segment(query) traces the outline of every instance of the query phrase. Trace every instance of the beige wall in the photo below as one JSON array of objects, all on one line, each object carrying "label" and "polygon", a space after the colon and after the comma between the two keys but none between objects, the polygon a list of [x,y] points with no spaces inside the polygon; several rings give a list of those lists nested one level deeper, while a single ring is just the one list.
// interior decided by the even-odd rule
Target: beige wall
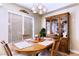
[{"label": "beige wall", "polygon": [[42,19],[42,25],[41,26],[45,28],[46,28],[45,17],[50,16],[51,16],[63,13],[68,12],[69,12],[71,16],[70,23],[69,22],[70,26],[70,49],[72,52],[79,53],[79,4],[76,4],[74,5],[64,9],[58,10],[54,12],[52,12],[43,16]]},{"label": "beige wall", "polygon": [[[6,9],[0,6],[0,41],[5,40],[6,42],[8,38],[7,34],[8,36],[8,20],[7,22],[8,18],[7,19],[8,15],[8,14]],[[7,24],[7,25],[6,26],[6,24]]]},{"label": "beige wall", "polygon": [[8,10],[10,10],[16,12],[23,14],[25,14],[26,16],[26,14],[19,11],[19,10],[23,9],[29,12],[30,13],[27,15],[32,15],[32,12],[28,9],[20,6],[14,3],[3,3],[2,7],[3,5],[5,9],[6,8]]},{"label": "beige wall", "polygon": [[35,19],[35,25],[34,23],[35,27],[35,34],[38,34],[40,32],[41,28],[41,23],[42,17],[37,15],[34,15]]}]

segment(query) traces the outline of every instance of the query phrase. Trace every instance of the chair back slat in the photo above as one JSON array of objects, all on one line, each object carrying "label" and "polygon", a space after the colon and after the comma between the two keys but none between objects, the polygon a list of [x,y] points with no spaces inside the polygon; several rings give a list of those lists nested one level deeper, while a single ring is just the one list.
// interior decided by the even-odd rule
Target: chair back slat
[{"label": "chair back slat", "polygon": [[57,40],[53,43],[51,51],[51,55],[55,56],[57,53],[60,43],[61,39],[59,40]]},{"label": "chair back slat", "polygon": [[6,53],[8,56],[12,56],[11,50],[10,49],[7,43],[4,42],[6,41],[2,41],[1,44],[3,44],[4,50],[5,48]]}]

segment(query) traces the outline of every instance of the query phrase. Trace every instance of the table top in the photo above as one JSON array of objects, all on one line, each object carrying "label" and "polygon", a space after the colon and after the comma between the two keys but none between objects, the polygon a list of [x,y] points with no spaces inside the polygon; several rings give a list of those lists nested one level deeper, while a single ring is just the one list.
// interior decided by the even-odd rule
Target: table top
[{"label": "table top", "polygon": [[[35,39],[34,41],[26,40],[27,42],[29,42],[30,45],[30,42],[33,43],[34,45],[30,47],[26,47],[26,48],[20,49],[16,47],[16,46],[14,45],[16,52],[18,52],[18,53],[29,53],[29,54],[34,52],[39,52],[47,48],[47,47],[49,47],[50,45],[53,44],[54,40],[52,39],[48,41],[53,41],[52,43],[46,46],[41,44],[38,44],[40,42],[36,43]],[[34,41],[35,41],[35,42]]]}]

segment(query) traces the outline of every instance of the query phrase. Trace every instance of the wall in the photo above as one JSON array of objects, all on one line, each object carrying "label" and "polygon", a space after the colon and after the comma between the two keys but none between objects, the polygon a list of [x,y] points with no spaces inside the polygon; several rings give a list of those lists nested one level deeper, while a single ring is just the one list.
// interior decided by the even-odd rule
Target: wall
[{"label": "wall", "polygon": [[41,26],[45,28],[46,28],[46,22],[45,24],[46,20],[45,22],[45,17],[50,16],[51,16],[63,13],[68,12],[69,12],[71,16],[70,23],[69,22],[70,26],[70,49],[71,51],[79,54],[79,26],[78,28],[79,24],[79,4],[75,4],[75,5],[69,7],[59,10],[58,10],[54,12],[52,12],[43,16],[42,19],[42,25]]},{"label": "wall", "polygon": [[34,15],[35,19],[35,25],[34,23],[35,27],[35,34],[38,34],[40,32],[41,28],[41,23],[42,17],[37,15]]},{"label": "wall", "polygon": [[[7,18],[8,20],[7,16],[8,18],[8,14],[6,9],[0,6],[0,41],[3,40],[7,41],[8,37],[7,34],[8,36],[8,23]],[[6,26],[6,24],[7,24],[7,25]]]}]

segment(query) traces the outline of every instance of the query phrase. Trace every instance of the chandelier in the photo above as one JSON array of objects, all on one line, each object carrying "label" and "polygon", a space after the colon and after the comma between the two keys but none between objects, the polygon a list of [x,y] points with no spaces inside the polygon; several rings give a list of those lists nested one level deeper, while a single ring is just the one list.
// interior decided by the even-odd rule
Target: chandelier
[{"label": "chandelier", "polygon": [[34,13],[43,14],[47,12],[47,9],[43,4],[39,3],[35,3],[37,4],[33,4],[32,11]]}]

